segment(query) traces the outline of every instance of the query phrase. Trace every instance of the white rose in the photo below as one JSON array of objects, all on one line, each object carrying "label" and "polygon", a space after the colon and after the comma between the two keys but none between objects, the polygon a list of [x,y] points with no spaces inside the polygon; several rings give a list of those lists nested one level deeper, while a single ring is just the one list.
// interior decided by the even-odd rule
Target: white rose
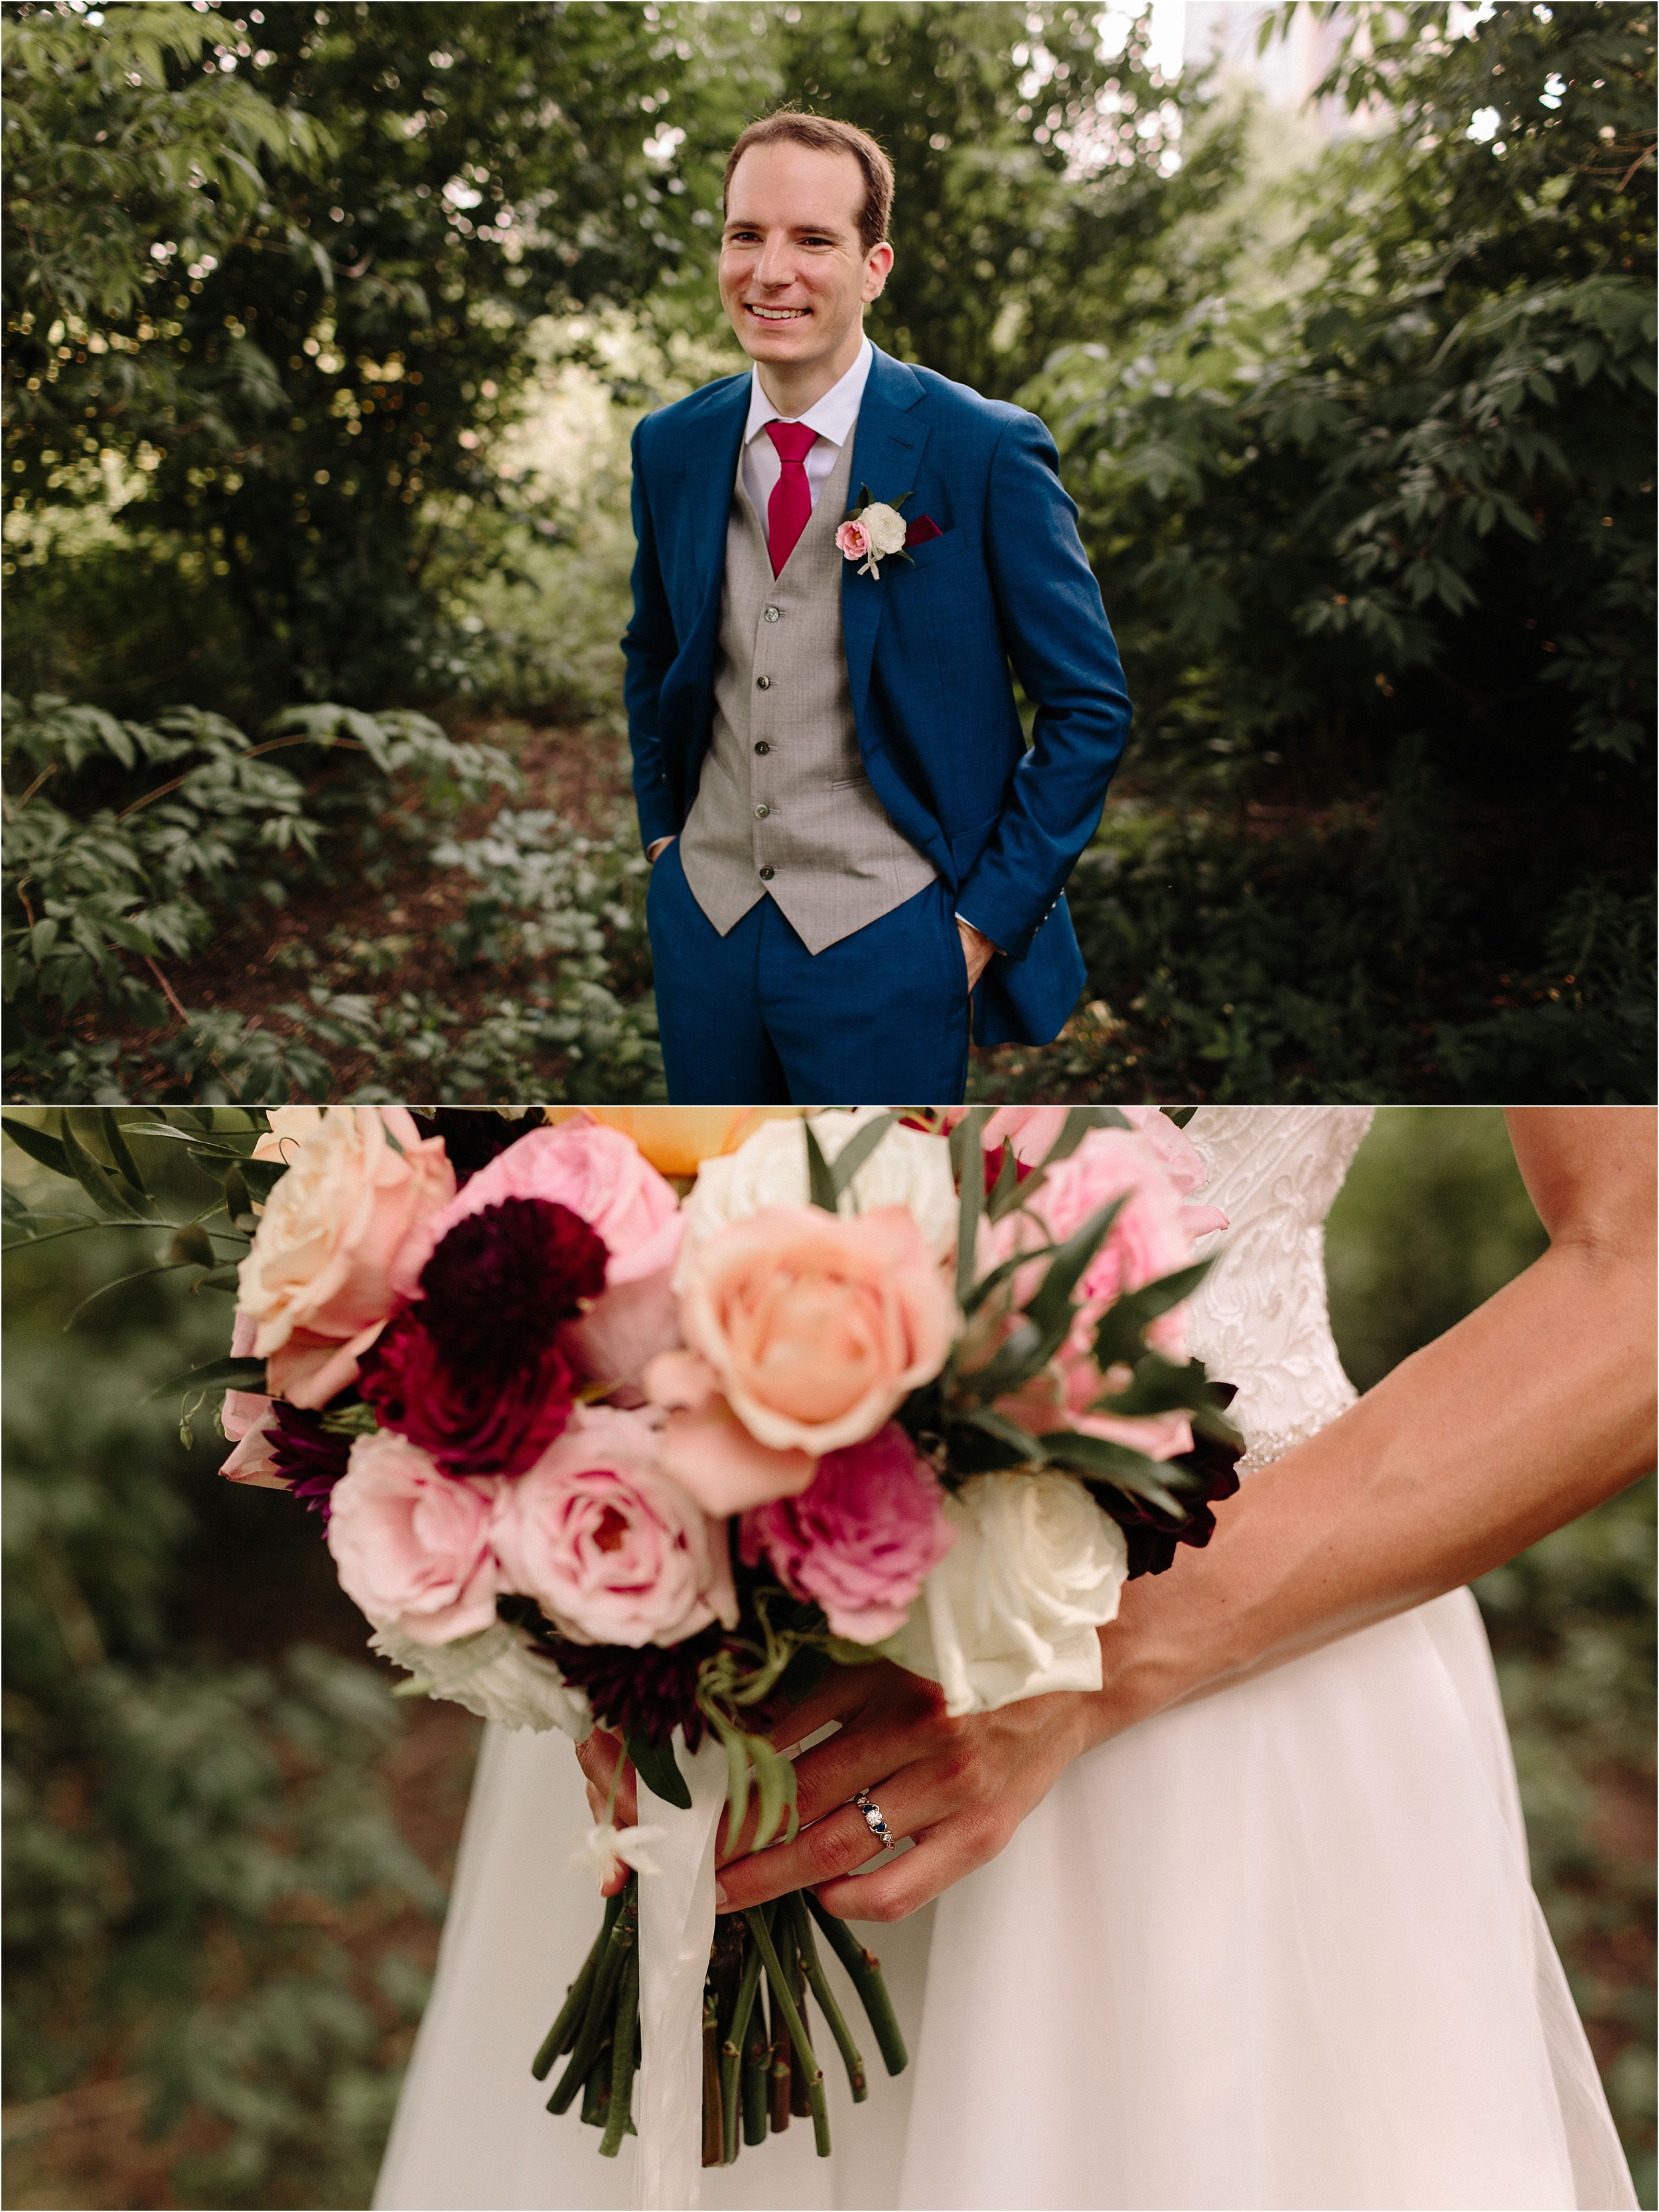
[{"label": "white rose", "polygon": [[946,1558],[929,1573],[905,1627],[880,1647],[898,1663],[942,1685],[951,1716],[991,1711],[1026,1698],[1061,1690],[1099,1691],[1103,1677],[1097,1627],[1115,1617],[1128,1562],[1124,1534],[1075,1478],[1054,1471],[990,1473],[972,1478],[944,1507],[958,1538]]},{"label": "white rose", "polygon": [[520,1630],[503,1621],[444,1645],[423,1645],[392,1627],[380,1628],[370,1639],[370,1647],[414,1675],[428,1696],[455,1702],[478,1716],[512,1729],[562,1729],[579,1743],[592,1731],[593,1717],[586,1694],[566,1683],[554,1663],[534,1652]]},{"label": "white rose", "polygon": [[878,502],[867,506],[858,518],[866,531],[872,550],[879,557],[890,556],[905,546],[908,526],[902,516],[890,506]]},{"label": "white rose", "polygon": [[[762,1126],[732,1154],[703,1162],[686,1206],[687,1230],[674,1288],[682,1289],[690,1252],[719,1231],[769,1206],[805,1206],[811,1202],[805,1141],[799,1122],[771,1121]],[[845,1215],[896,1206],[909,1210],[931,1253],[940,1258],[954,1248],[959,1212],[946,1139],[896,1125],[884,1135],[842,1194],[840,1211]],[[865,1108],[818,1114],[810,1123],[825,1159],[834,1161],[845,1144],[883,1109]]]}]

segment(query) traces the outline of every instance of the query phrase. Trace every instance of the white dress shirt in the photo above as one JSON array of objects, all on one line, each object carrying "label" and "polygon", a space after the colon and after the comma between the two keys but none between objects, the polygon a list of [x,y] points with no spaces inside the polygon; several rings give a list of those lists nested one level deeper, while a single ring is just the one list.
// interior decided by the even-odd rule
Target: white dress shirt
[{"label": "white dress shirt", "polygon": [[842,447],[853,434],[872,358],[872,345],[866,335],[851,368],[823,395],[799,416],[787,416],[766,398],[757,365],[751,371],[751,390],[741,460],[742,481],[764,529],[769,524],[769,501],[781,474],[781,462],[771,439],[765,434],[765,425],[773,421],[799,421],[814,430],[817,441],[805,457],[805,472],[813,507],[836,465]]}]

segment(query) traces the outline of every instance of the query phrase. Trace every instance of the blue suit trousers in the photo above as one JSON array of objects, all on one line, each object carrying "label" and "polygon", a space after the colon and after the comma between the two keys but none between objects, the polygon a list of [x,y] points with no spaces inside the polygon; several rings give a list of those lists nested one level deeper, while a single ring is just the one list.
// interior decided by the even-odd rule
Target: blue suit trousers
[{"label": "blue suit trousers", "polygon": [[686,882],[677,840],[655,862],[648,884],[647,908],[668,1091],[674,1103],[939,1105],[962,1102],[969,1042],[970,1003],[964,954],[950,893],[938,880],[878,921],[813,956],[770,896],[764,895],[723,938],[704,915]]}]

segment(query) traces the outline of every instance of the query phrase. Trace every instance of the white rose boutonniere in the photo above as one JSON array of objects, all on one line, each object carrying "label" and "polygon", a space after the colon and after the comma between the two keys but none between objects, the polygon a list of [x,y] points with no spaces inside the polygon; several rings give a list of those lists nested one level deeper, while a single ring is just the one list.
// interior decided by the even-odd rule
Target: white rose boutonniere
[{"label": "white rose boutonniere", "polygon": [[863,562],[859,571],[879,580],[881,561],[892,558],[909,559],[905,550],[908,526],[897,510],[908,493],[890,504],[875,501],[866,486],[861,486],[859,501],[836,531],[836,544],[847,560]]}]

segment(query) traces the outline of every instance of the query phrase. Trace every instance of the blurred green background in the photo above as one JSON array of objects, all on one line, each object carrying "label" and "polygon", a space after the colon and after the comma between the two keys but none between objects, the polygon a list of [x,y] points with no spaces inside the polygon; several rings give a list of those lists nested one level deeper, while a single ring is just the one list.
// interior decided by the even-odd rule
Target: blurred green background
[{"label": "blurred green background", "polygon": [[[12,1254],[5,1261],[6,2203],[17,2207],[365,2205],[429,1976],[479,1726],[453,1708],[393,1700],[308,1516],[276,1496],[216,1481],[222,1447],[204,1419],[184,1449],[170,1406],[140,1402],[155,1382],[223,1350],[230,1304],[163,1277],[109,1291],[70,1321],[91,1291],[152,1258],[145,1232],[100,1230]],[[1653,1858],[1654,1485],[1650,1478],[1480,1583],[1521,1776],[1536,1880],[1648,2206],[1654,2201]],[[1334,1323],[1350,1372],[1364,1387],[1528,1264],[1544,1243],[1495,1109],[1391,1108],[1380,1110],[1330,1219],[1328,1251]],[[4,1182],[40,1204],[76,1205],[78,1194],[5,1142]]]},{"label": "blurred green background", "polygon": [[[724,155],[744,124],[787,99],[875,131],[896,164],[895,270],[869,325],[888,352],[1037,411],[1051,427],[1136,704],[1130,753],[1067,890],[1089,982],[1057,1048],[975,1056],[976,1097],[1609,1101],[1653,1097],[1654,10],[1650,1],[1188,8],[1188,52],[1147,0],[853,0],[225,7],[4,0],[4,574],[10,691],[0,743],[11,818],[0,906],[9,1099],[646,1098],[662,1095],[617,647],[629,607],[629,434],[642,413],[744,368],[712,282]],[[1200,21],[1228,34],[1212,67]]]}]

